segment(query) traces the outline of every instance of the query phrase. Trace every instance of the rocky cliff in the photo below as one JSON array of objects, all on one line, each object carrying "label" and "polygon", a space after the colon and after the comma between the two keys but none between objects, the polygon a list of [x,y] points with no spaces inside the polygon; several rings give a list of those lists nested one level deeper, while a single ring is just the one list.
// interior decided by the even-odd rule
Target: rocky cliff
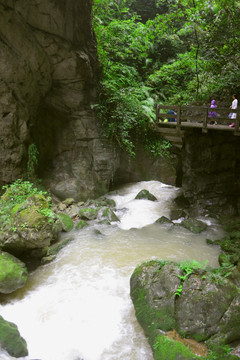
[{"label": "rocky cliff", "polygon": [[185,131],[184,142],[184,146],[182,150],[182,170],[183,174],[182,181],[182,186],[185,197],[188,199],[196,215],[204,209],[211,213],[227,215],[235,215],[239,214],[240,208],[240,155],[239,151],[240,145],[240,140],[239,136],[235,136],[231,133],[219,131],[214,131],[203,134],[200,130],[196,129],[189,131]]},{"label": "rocky cliff", "polygon": [[95,42],[91,24],[91,0],[0,0],[0,75],[0,124],[1,128],[0,143],[0,185],[11,182],[25,175],[28,161],[28,146],[33,143],[37,146],[39,153],[39,174],[51,190],[60,198],[71,197],[82,199],[99,195],[107,189],[117,161],[113,150],[107,143],[98,127],[92,107],[96,100],[96,81],[98,73],[98,67]]}]

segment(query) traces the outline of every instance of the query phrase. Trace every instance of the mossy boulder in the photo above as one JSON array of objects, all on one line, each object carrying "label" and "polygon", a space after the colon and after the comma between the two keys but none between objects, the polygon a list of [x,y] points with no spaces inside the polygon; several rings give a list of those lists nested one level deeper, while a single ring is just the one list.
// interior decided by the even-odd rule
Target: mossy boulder
[{"label": "mossy boulder", "polygon": [[25,264],[13,256],[9,254],[4,252],[0,252],[0,293],[8,294],[24,286],[27,280],[28,273]]},{"label": "mossy boulder", "polygon": [[146,199],[152,201],[156,201],[157,199],[156,197],[147,190],[145,189],[141,190],[136,196],[135,199]]},{"label": "mossy boulder", "polygon": [[[240,339],[240,309],[239,305],[240,301],[239,289],[234,282],[230,280],[224,269],[210,269],[194,265],[185,263],[179,264],[169,261],[152,260],[138,266],[133,273],[130,280],[130,293],[135,309],[136,316],[146,335],[153,350],[154,359],[165,360],[174,359],[199,359],[192,350],[186,349],[187,345],[177,344],[171,340],[165,338],[166,332],[175,330],[184,339],[188,338],[196,342],[208,340],[210,348],[218,344],[223,347],[227,344],[238,343]],[[221,359],[232,359],[236,358],[226,353]]]},{"label": "mossy boulder", "polygon": [[84,209],[80,209],[78,213],[79,218],[85,220],[92,220],[97,219],[99,210],[99,208],[82,208]]},{"label": "mossy boulder", "polygon": [[[176,288],[181,285],[179,277],[181,270],[169,263],[155,261],[151,261],[148,263],[144,263],[136,268],[130,279],[130,295],[134,305],[137,318],[147,336],[150,340],[150,344],[153,344],[155,337],[159,334],[158,329],[165,331],[172,330],[175,326],[174,310],[175,294]],[[168,270],[172,274],[168,277]]]},{"label": "mossy boulder", "polygon": [[239,232],[234,231],[234,232],[229,233],[228,236],[222,238],[222,239],[214,241],[214,244],[216,244],[220,245],[223,252],[219,257],[219,264],[228,263],[236,265],[240,262],[240,236]]},{"label": "mossy boulder", "polygon": [[[52,211],[49,203],[43,194],[39,193],[33,194],[25,198],[21,203],[16,203],[12,208],[10,203],[6,205],[6,199],[12,200],[8,198],[8,190],[1,199],[1,203],[3,204],[5,213],[2,216],[1,220],[2,230],[0,233],[0,249],[1,249],[17,256],[30,250],[37,249],[42,249],[48,246],[56,236],[56,232],[54,228],[55,215]],[[12,209],[7,213],[7,208]]]},{"label": "mossy boulder", "polygon": [[10,354],[8,355],[15,357],[15,358],[24,357],[28,355],[28,351],[26,342],[21,336],[16,325],[14,323],[4,320],[2,316],[0,316],[0,346]]},{"label": "mossy boulder", "polygon": [[98,217],[100,221],[105,220],[109,221],[110,223],[113,222],[117,222],[121,221],[119,219],[112,209],[108,207],[105,207],[101,208],[98,214]]},{"label": "mossy boulder", "polygon": [[72,230],[74,226],[74,224],[72,218],[68,215],[64,213],[57,213],[58,223],[60,223],[62,227],[62,229],[64,232],[68,232]]},{"label": "mossy boulder", "polygon": [[171,220],[164,216],[161,216],[160,218],[155,221],[155,223],[162,224],[173,224],[173,222]]},{"label": "mossy boulder", "polygon": [[207,229],[207,225],[203,222],[199,220],[195,219],[184,219],[181,223],[180,225],[192,232],[197,234],[202,232]]},{"label": "mossy boulder", "polygon": [[94,203],[96,207],[109,207],[113,208],[116,207],[116,204],[114,200],[109,198],[103,197],[104,198],[100,198],[94,201]]},{"label": "mossy boulder", "polygon": [[88,222],[83,220],[79,220],[75,228],[77,230],[81,229],[87,226],[88,226]]}]

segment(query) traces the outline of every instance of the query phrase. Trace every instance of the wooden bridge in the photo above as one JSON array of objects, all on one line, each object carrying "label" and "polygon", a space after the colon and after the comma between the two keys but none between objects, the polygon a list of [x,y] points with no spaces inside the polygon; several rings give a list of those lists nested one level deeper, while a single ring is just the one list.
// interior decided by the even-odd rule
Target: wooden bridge
[{"label": "wooden bridge", "polygon": [[[156,122],[154,128],[154,130],[162,134],[162,136],[179,148],[182,146],[182,139],[185,130],[196,128],[201,129],[203,133],[207,133],[209,131],[227,131],[232,133],[233,135],[240,136],[239,122],[240,116],[239,111],[224,107],[214,108],[199,106],[195,106],[157,105],[156,110]],[[230,113],[236,113],[236,119],[230,119],[228,115]],[[211,112],[214,112],[216,116],[211,117]],[[234,122],[235,126],[231,127],[228,126]],[[170,111],[176,113],[174,114],[168,112]]]}]

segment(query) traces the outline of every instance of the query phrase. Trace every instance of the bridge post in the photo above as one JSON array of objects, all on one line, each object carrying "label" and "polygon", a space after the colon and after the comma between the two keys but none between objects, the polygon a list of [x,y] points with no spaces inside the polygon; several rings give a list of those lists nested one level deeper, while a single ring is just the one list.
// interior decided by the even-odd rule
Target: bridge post
[{"label": "bridge post", "polygon": [[158,124],[159,118],[159,104],[157,104],[156,107],[156,124]]},{"label": "bridge post", "polygon": [[208,115],[208,109],[209,108],[205,109],[205,114],[203,120],[203,124],[202,131],[203,133],[207,133],[208,131],[207,127]]},{"label": "bridge post", "polygon": [[181,105],[178,105],[177,110],[177,123],[176,127],[178,131],[180,131],[181,125]]}]

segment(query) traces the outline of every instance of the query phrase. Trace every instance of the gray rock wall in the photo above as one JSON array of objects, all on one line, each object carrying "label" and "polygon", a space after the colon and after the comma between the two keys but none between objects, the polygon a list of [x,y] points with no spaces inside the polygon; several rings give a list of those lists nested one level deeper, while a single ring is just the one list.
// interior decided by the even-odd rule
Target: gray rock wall
[{"label": "gray rock wall", "polygon": [[77,200],[99,195],[106,191],[117,164],[117,157],[112,147],[108,145],[98,125],[91,106],[96,102],[96,81],[98,74],[98,67],[95,43],[91,25],[91,0],[0,0],[0,75],[0,125],[1,129],[0,142],[0,185],[11,182],[18,178],[25,176],[28,158],[27,151],[30,144],[35,142],[39,151],[39,174],[50,189],[61,198],[72,196]]},{"label": "gray rock wall", "polygon": [[185,131],[184,146],[182,153],[182,165],[183,169],[182,186],[185,197],[189,200],[196,214],[202,211],[201,209],[206,209],[215,214],[231,215],[235,215],[239,213],[240,209],[240,140],[239,136],[235,136],[231,133],[220,131],[210,131],[206,134],[202,134],[200,130]]}]

